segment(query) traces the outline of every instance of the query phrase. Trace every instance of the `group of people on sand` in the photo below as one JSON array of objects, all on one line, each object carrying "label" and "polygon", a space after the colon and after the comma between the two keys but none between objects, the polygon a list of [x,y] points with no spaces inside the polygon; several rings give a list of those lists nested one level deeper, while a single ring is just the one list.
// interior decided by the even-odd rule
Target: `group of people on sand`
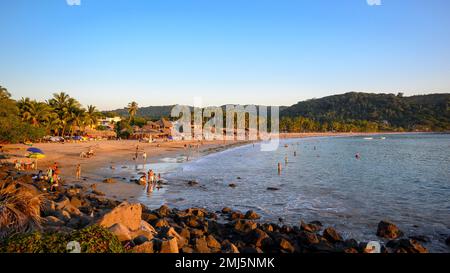
[{"label": "group of people on sand", "polygon": [[47,168],[47,169],[45,173],[41,170],[39,170],[38,174],[32,177],[35,182],[38,182],[49,183],[50,185],[50,190],[51,192],[55,192],[59,186],[59,185],[61,181],[60,174],[60,170],[57,163],[55,162],[51,167]]}]

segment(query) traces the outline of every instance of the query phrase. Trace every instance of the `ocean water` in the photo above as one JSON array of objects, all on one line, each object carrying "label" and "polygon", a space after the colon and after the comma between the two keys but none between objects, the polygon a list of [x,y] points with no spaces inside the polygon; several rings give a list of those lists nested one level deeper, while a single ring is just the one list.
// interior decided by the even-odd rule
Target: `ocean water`
[{"label": "ocean water", "polygon": [[[366,137],[331,137],[282,140],[279,150],[268,152],[260,151],[260,144],[248,145],[205,156],[189,162],[180,163],[179,159],[168,160],[152,167],[170,182],[164,189],[151,195],[143,194],[138,200],[150,206],[157,206],[163,203],[180,208],[196,206],[218,211],[225,206],[244,211],[251,209],[256,211],[263,216],[263,221],[277,222],[281,216],[287,224],[299,224],[300,220],[309,221],[318,220],[327,226],[333,226],[347,238],[354,238],[361,241],[380,240],[375,235],[378,222],[382,220],[389,220],[395,223],[408,235],[426,235],[431,241],[425,244],[432,252],[450,252],[444,241],[450,234],[450,134],[407,134]],[[198,186],[186,186],[189,179],[199,182]],[[284,166],[281,175],[276,171],[278,162]],[[276,191],[266,190],[269,186],[280,189]],[[230,183],[236,184],[236,188],[229,188]],[[360,153],[360,160],[355,157],[356,153]]]}]

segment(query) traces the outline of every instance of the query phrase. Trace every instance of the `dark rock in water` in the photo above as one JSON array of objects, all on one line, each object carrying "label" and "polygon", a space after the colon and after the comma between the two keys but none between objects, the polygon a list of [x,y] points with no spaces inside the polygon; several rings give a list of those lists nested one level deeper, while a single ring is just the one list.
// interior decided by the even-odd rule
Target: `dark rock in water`
[{"label": "dark rock in water", "polygon": [[430,242],[430,240],[427,236],[423,235],[413,235],[408,237],[410,238],[408,239],[411,239],[419,242],[426,243]]},{"label": "dark rock in water", "polygon": [[418,241],[407,239],[401,239],[397,240],[393,240],[389,241],[386,245],[387,247],[392,249],[394,253],[428,253],[428,250],[417,242]]},{"label": "dark rock in water", "polygon": [[317,232],[321,230],[321,225],[319,225],[312,223],[307,224],[302,221],[301,221],[300,225],[300,229],[304,231],[311,232]]},{"label": "dark rock in water", "polygon": [[259,214],[258,214],[254,211],[252,210],[248,210],[250,211],[247,211],[245,215],[245,219],[256,220],[254,219],[259,219],[261,218]]},{"label": "dark rock in water", "polygon": [[445,241],[448,246],[450,246],[450,236],[445,240],[447,241]]},{"label": "dark rock in water", "polygon": [[236,184],[232,183],[228,185],[230,188],[236,188],[237,187]]},{"label": "dark rock in water", "polygon": [[241,180],[242,178],[238,176],[236,179]]},{"label": "dark rock in water", "polygon": [[189,181],[187,184],[190,186],[195,186],[199,184],[197,181]]},{"label": "dark rock in water", "polygon": [[110,184],[115,183],[116,183],[116,180],[112,178],[106,178],[108,179],[104,179],[103,182],[104,183]]},{"label": "dark rock in water", "polygon": [[239,219],[234,221],[234,225],[233,225],[235,230],[242,233],[247,233],[257,228],[257,223],[254,222],[249,220],[243,220]]},{"label": "dark rock in water", "polygon": [[102,196],[106,196],[104,195],[106,194],[98,190],[92,190],[92,193],[96,195]]},{"label": "dark rock in water", "polygon": [[158,214],[160,218],[166,217],[169,216],[169,215],[172,211],[171,210],[168,206],[164,205],[162,205],[157,211]]},{"label": "dark rock in water", "polygon": [[381,221],[378,225],[378,227],[376,235],[379,237],[390,239],[396,239],[403,236],[403,232],[394,224],[386,221]]},{"label": "dark rock in water", "polygon": [[301,243],[308,246],[314,244],[318,244],[319,242],[319,240],[316,234],[311,232],[304,231],[300,231],[298,234],[298,239],[300,242]]},{"label": "dark rock in water", "polygon": [[272,191],[277,191],[281,189],[274,187],[273,187],[268,187],[267,190]]},{"label": "dark rock in water", "polygon": [[231,208],[227,207],[224,207],[221,212],[224,214],[228,214],[232,211]]},{"label": "dark rock in water", "polygon": [[239,211],[235,211],[231,213],[229,219],[232,220],[241,219],[245,219],[245,215]]},{"label": "dark rock in water", "polygon": [[323,237],[328,241],[332,243],[340,242],[344,240],[342,238],[341,236],[334,228],[330,227],[327,227],[323,232]]}]

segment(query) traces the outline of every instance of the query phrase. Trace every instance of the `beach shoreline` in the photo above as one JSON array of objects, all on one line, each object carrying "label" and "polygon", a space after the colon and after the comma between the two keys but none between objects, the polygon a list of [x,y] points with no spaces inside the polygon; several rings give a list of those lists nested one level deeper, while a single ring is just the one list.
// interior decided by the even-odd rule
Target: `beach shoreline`
[{"label": "beach shoreline", "polygon": [[[45,151],[46,157],[38,161],[38,169],[45,170],[56,162],[61,170],[61,176],[66,184],[84,183],[90,186],[94,184],[108,197],[120,200],[134,199],[137,195],[142,194],[142,187],[129,181],[136,176],[127,177],[114,177],[114,170],[136,165],[161,163],[161,159],[168,158],[186,157],[188,153],[196,152],[196,156],[190,159],[195,160],[207,155],[261,141],[240,140],[222,141],[224,140],[203,141],[193,140],[162,142],[146,143],[135,140],[106,140],[101,141],[62,143],[39,143],[34,145]],[[412,133],[386,132],[364,133],[339,133],[327,132],[325,133],[279,133],[279,139],[294,139],[328,137],[344,137],[407,134]],[[10,158],[6,162],[11,163],[17,160],[30,163],[34,160],[26,158],[28,146],[23,144],[12,144],[2,147]],[[96,154],[90,158],[80,158],[80,153],[86,152],[92,148]],[[79,163],[82,170],[81,180],[76,180],[76,168]],[[107,178],[114,178],[121,181],[113,184],[101,183]],[[138,160],[133,160],[135,154],[138,145]],[[147,155],[145,162],[141,155],[144,151]],[[137,167],[136,175],[139,171]]]}]

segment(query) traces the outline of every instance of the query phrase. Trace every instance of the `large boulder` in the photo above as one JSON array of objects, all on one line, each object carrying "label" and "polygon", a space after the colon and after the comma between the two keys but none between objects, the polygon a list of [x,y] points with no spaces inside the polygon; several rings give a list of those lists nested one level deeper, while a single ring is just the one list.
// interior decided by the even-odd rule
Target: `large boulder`
[{"label": "large boulder", "polygon": [[121,242],[125,241],[129,241],[133,238],[132,237],[128,228],[124,225],[120,223],[115,223],[115,224],[108,228]]},{"label": "large boulder", "polygon": [[122,224],[124,226],[130,230],[137,230],[140,228],[141,224],[142,208],[140,204],[130,204],[127,202],[123,202],[118,206],[111,211],[102,216],[97,223],[101,226],[108,228],[118,223]]},{"label": "large boulder", "polygon": [[328,241],[332,243],[335,243],[343,241],[343,239],[339,233],[333,228],[331,227],[327,227],[323,232],[323,237]]},{"label": "large boulder", "polygon": [[173,237],[169,237],[171,238],[166,238],[162,239],[161,244],[161,248],[160,253],[179,253],[179,249],[178,247],[177,240]]},{"label": "large boulder", "polygon": [[260,215],[255,212],[256,211],[250,210],[248,211],[247,211],[245,215],[245,219],[255,220],[256,219],[260,219]]},{"label": "large boulder", "polygon": [[320,231],[321,227],[322,229],[321,225],[319,225],[315,223],[310,223],[308,224],[302,221],[301,221],[300,225],[300,229],[304,231],[312,233]]},{"label": "large boulder", "polygon": [[234,229],[239,232],[243,233],[247,233],[257,228],[257,223],[254,222],[249,220],[237,220],[233,222],[234,224]]},{"label": "large boulder", "polygon": [[385,238],[393,240],[403,236],[403,232],[394,224],[390,222],[386,221],[381,221],[378,225],[377,234],[375,234],[379,237]]},{"label": "large boulder", "polygon": [[159,235],[167,238],[175,238],[175,239],[177,242],[178,247],[181,248],[185,246],[188,241],[182,236],[176,232],[174,228],[170,227],[162,227],[160,230]]},{"label": "large boulder", "polygon": [[130,231],[131,237],[134,238],[138,237],[139,236],[143,236],[149,240],[153,239],[153,238],[157,233],[157,231],[148,223],[143,220],[141,220],[141,222],[140,227],[136,230],[134,230]]},{"label": "large boulder", "polygon": [[300,243],[305,245],[308,246],[319,243],[319,239],[315,233],[304,231],[300,231],[298,234],[298,239]]},{"label": "large boulder", "polygon": [[154,253],[154,248],[153,241],[147,241],[142,244],[136,246],[132,248],[132,252],[135,253]]},{"label": "large boulder", "polygon": [[257,247],[262,247],[264,240],[266,240],[270,238],[268,234],[260,229],[258,228],[257,228],[253,230],[248,234],[248,240],[249,242]]},{"label": "large boulder", "polygon": [[395,240],[389,241],[386,245],[387,247],[392,249],[394,253],[428,253],[428,250],[420,244],[415,240],[409,239],[398,239],[400,240]]},{"label": "large boulder", "polygon": [[295,249],[291,242],[290,242],[286,239],[282,238],[279,244],[280,248],[285,251],[289,253],[294,253],[295,251]]},{"label": "large boulder", "polygon": [[214,236],[210,234],[206,238],[207,246],[210,248],[215,249],[219,249],[221,248],[221,244],[218,242]]},{"label": "large boulder", "polygon": [[208,246],[208,244],[205,238],[206,237],[200,237],[202,238],[198,238],[194,239],[194,244],[193,242],[194,248],[196,253],[210,253],[211,251]]}]

